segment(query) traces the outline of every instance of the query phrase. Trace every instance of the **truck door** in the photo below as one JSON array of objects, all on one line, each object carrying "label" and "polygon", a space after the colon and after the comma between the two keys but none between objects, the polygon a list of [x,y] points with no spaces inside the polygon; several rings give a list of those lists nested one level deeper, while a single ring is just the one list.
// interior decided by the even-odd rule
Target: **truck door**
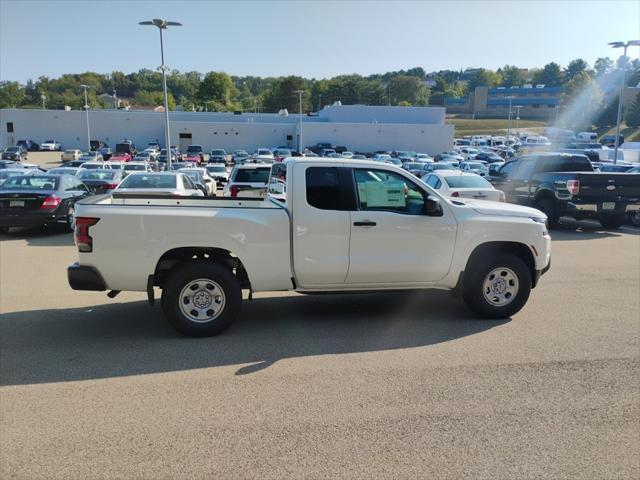
[{"label": "truck door", "polygon": [[298,285],[304,288],[344,284],[348,269],[349,261],[350,212],[354,207],[353,185],[349,170],[338,166],[319,166],[296,164],[293,169],[293,183],[288,182],[287,201],[289,205],[295,205],[292,211],[292,241],[294,268]]},{"label": "truck door", "polygon": [[347,284],[385,284],[412,285],[433,282],[441,279],[448,273],[452,259],[455,242],[457,223],[445,204],[442,216],[428,216],[423,211],[427,190],[403,175],[388,170],[372,168],[353,169],[356,184],[357,206],[351,213],[351,235]]},{"label": "truck door", "polygon": [[530,180],[537,163],[536,158],[534,157],[525,157],[517,163],[518,164],[513,174],[509,176],[510,184],[510,196],[509,201],[523,205],[533,205],[533,199],[530,193],[531,189],[531,185]]}]

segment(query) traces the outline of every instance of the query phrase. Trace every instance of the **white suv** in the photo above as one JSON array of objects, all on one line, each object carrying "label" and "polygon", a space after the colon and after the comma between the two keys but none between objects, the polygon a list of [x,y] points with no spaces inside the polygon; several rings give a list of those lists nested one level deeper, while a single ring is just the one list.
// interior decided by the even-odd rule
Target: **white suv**
[{"label": "white suv", "polygon": [[259,164],[245,164],[235,166],[230,175],[229,181],[225,186],[223,192],[223,196],[228,197],[266,197],[267,193],[267,187],[270,175],[271,165]]}]

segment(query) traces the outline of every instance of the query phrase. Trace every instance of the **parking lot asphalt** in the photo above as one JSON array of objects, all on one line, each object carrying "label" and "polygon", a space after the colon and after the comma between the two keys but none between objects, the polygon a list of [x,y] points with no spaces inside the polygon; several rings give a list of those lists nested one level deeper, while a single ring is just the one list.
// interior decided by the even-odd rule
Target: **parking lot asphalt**
[{"label": "parking lot asphalt", "polygon": [[328,296],[261,294],[245,304],[239,321],[220,337],[198,339],[180,337],[165,323],[159,305],[148,307],[144,294],[123,293],[111,301],[103,292],[73,292],[67,285],[65,267],[77,258],[71,235],[35,229],[15,230],[0,237],[0,478],[9,478],[379,478],[638,478],[640,474],[640,230],[632,228],[609,232],[587,223],[569,223],[553,233],[552,267],[534,291],[526,307],[513,318],[499,321],[478,320],[446,291]]}]

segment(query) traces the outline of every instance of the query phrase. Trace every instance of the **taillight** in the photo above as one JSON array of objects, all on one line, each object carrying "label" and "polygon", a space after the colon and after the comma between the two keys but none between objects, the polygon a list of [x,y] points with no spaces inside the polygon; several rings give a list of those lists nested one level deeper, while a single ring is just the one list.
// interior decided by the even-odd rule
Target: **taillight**
[{"label": "taillight", "polygon": [[57,208],[60,204],[61,203],[61,199],[60,198],[53,195],[46,197],[40,207],[41,210],[53,210]]},{"label": "taillight", "polygon": [[453,192],[451,195],[451,197],[457,197],[461,196],[459,194],[459,192],[455,191],[457,192]]},{"label": "taillight", "polygon": [[500,190],[498,190],[499,194],[499,202],[506,202],[506,197],[504,192]]},{"label": "taillight", "polygon": [[110,184],[105,184],[103,189],[110,190],[114,189],[118,187],[118,185],[117,183],[114,183]]},{"label": "taillight", "polygon": [[238,187],[234,186],[231,186],[230,189],[230,196],[233,197],[237,197],[239,191]]},{"label": "taillight", "polygon": [[92,252],[92,238],[89,234],[89,228],[99,222],[99,218],[85,217],[76,217],[75,228],[75,240],[77,247],[80,252]]},{"label": "taillight", "polygon": [[580,187],[580,181],[578,180],[567,180],[567,184],[566,185],[567,189],[572,195],[576,195],[579,193]]}]

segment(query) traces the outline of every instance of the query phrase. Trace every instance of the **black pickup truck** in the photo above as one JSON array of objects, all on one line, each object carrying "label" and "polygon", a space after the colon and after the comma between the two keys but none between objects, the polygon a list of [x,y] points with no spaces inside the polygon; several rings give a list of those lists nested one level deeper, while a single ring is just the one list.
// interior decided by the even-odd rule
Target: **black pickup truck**
[{"label": "black pickup truck", "polygon": [[489,179],[495,187],[503,191],[508,202],[531,206],[544,212],[548,217],[548,228],[555,228],[561,215],[577,219],[595,218],[606,228],[617,228],[624,223],[627,214],[640,210],[640,174],[612,173],[596,173],[586,155],[555,153],[537,153],[520,157],[506,163]]}]

